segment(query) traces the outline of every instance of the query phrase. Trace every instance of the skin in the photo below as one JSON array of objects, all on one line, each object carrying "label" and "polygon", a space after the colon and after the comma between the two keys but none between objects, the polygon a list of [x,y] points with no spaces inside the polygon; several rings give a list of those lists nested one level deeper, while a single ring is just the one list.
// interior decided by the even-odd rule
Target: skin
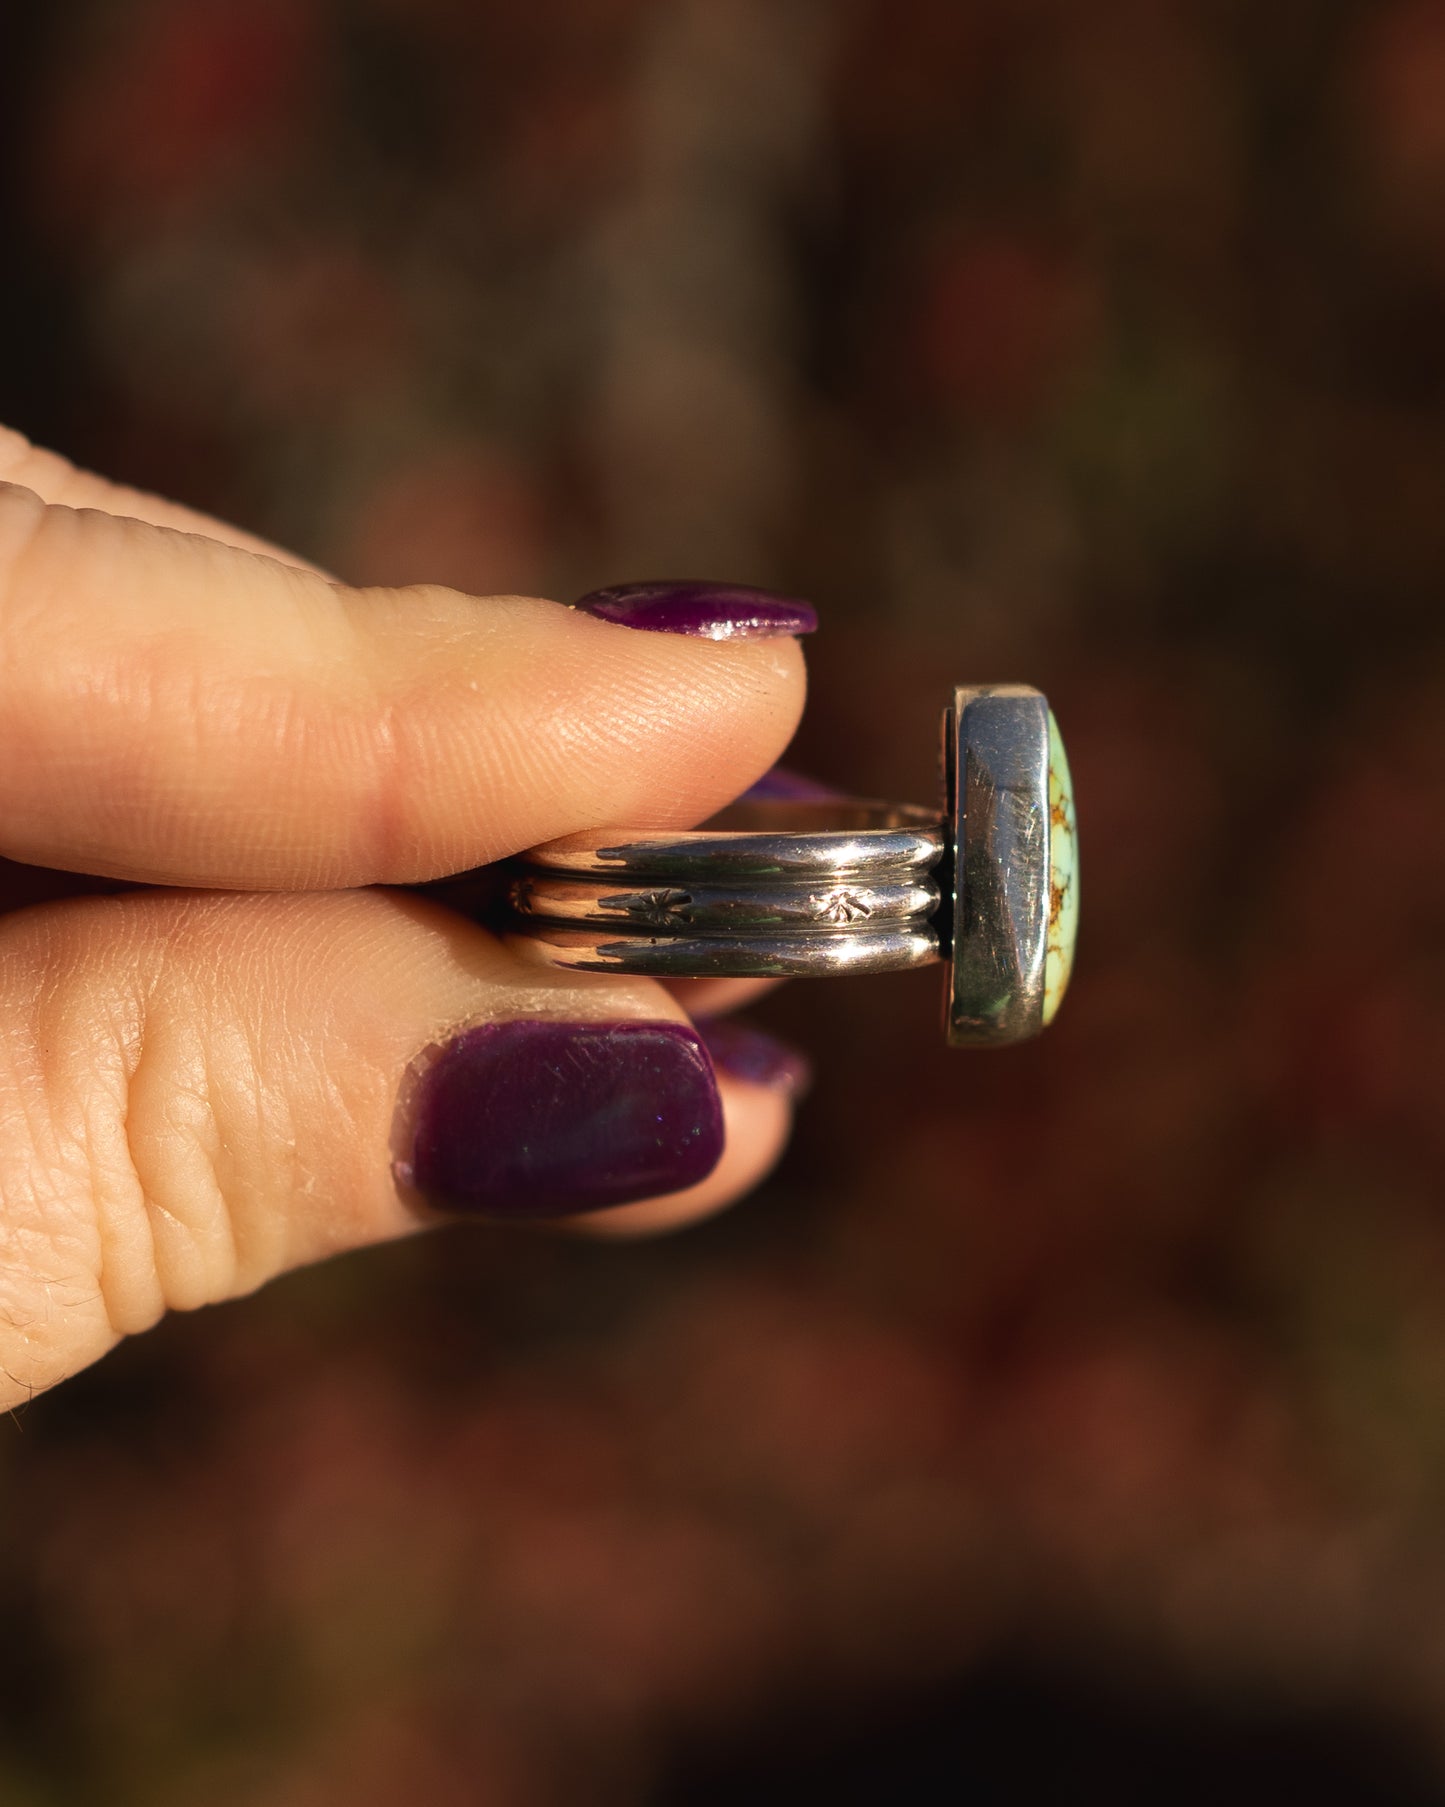
[{"label": "skin", "polygon": [[[718,642],[634,631],[533,598],[469,596],[434,585],[354,590],[254,537],[154,496],[112,485],[0,428],[0,1407],[23,1403],[173,1310],[242,1295],[287,1269],[422,1228],[428,1216],[392,1179],[408,1073],[423,1050],[470,1023],[526,1015],[684,1019],[686,1007],[726,1008],[757,988],[593,978],[526,965],[478,926],[407,887],[490,862],[562,833],[603,826],[685,827],[705,818],[771,767],[793,734],[805,698],[802,653],[793,639]],[[734,1201],[774,1164],[789,1129],[786,1097],[722,1077],[727,1152],[702,1185],[577,1222],[591,1235],[632,1236],[692,1222]]]}]

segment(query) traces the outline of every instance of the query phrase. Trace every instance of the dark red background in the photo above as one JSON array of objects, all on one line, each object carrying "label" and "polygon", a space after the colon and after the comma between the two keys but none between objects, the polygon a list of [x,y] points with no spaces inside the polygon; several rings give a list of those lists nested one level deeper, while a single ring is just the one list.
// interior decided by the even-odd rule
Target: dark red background
[{"label": "dark red background", "polygon": [[776,1179],[729,1218],[653,1247],[601,1248],[472,1231],[346,1259],[152,1333],[28,1411],[0,1438],[0,1798],[30,1803],[314,1807],[652,1807],[791,1798],[820,1782],[835,1800],[1392,1801],[1445,1799],[1445,942],[1445,8],[1435,0],[1095,0],[711,0],[88,0],[5,19],[1,416],[85,463],[243,521],[352,577],[562,595],[631,577],[688,572],[766,583],[817,600],[814,691],[795,762],[849,789],[927,797],[940,704],[955,679],[1022,678],[1048,689],[1073,752],[1083,851],[1083,935],[1072,997],[1041,1043],[983,1058],[940,1048],[935,974],[793,988],[762,1013],[813,1052],[818,1083]]}]

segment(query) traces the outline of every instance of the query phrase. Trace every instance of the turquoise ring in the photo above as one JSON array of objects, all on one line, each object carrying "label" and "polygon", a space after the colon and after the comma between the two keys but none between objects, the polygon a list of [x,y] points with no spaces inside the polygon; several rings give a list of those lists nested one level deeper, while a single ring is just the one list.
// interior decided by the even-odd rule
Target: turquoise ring
[{"label": "turquoise ring", "polygon": [[1025,1039],[1041,1031],[1055,1016],[1071,975],[1078,911],[1077,831],[1071,776],[1061,737],[1045,696],[1023,685],[958,686],[943,719],[943,787],[951,855],[947,871],[948,907],[940,914],[950,933],[943,954],[948,963],[944,1029],[951,1045],[988,1045]]},{"label": "turquoise ring", "polygon": [[621,831],[572,835],[528,851],[508,875],[509,933],[518,950],[558,968],[662,977],[814,977],[889,971],[940,961],[946,964],[944,1030],[952,1046],[990,1046],[1029,1038],[1051,1022],[1068,983],[1077,921],[1078,879],[1073,793],[1063,743],[1044,695],[1022,685],[958,686],[944,714],[941,808],[842,798],[823,801],[744,800],[694,831]]}]

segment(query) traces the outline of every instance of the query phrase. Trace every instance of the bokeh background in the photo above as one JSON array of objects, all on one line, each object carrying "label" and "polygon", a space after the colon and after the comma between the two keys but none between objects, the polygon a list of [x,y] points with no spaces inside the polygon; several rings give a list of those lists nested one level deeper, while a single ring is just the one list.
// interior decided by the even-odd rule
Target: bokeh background
[{"label": "bokeh background", "polygon": [[1445,1800],[1445,7],[1436,0],[165,0],[14,1],[0,35],[0,418],[92,466],[245,522],[351,577],[561,595],[659,573],[754,580],[817,600],[814,693],[793,762],[849,789],[928,797],[939,707],[953,680],[1017,676],[1049,690],[1074,755],[1084,862],[1083,940],[1070,1003],[1041,1043],[981,1058],[942,1050],[935,973],[790,989],[758,1013],[812,1052],[818,1080],[775,1179],[727,1219],[645,1248],[465,1231],[345,1259],[149,1334],[0,1429],[0,1803],[126,1807],[668,1807],[785,1799],[1178,1802]]}]

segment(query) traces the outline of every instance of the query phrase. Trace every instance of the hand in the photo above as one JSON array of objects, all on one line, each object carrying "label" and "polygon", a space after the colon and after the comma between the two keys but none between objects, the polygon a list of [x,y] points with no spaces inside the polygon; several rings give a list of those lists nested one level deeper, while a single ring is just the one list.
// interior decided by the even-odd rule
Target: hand
[{"label": "hand", "polygon": [[404,887],[482,865],[557,835],[605,825],[686,827],[725,804],[772,764],[791,736],[803,703],[802,617],[781,616],[763,636],[719,640],[624,626],[534,598],[475,598],[442,588],[351,589],[233,529],[151,496],[112,486],[0,429],[0,1164],[0,1404],[12,1405],[74,1372],[163,1313],[241,1294],[288,1268],[454,1216],[567,1216],[617,1231],[680,1224],[734,1200],[774,1162],[788,1130],[788,1087],[713,1072],[675,992],[648,981],[567,974],[524,964],[473,922]]}]

